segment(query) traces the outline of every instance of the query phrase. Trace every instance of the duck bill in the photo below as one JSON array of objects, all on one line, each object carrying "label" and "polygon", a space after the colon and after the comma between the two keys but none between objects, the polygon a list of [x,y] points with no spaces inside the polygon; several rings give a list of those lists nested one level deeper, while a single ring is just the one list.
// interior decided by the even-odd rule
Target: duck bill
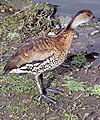
[{"label": "duck bill", "polygon": [[92,19],[92,21],[100,21],[100,18],[93,16]]}]

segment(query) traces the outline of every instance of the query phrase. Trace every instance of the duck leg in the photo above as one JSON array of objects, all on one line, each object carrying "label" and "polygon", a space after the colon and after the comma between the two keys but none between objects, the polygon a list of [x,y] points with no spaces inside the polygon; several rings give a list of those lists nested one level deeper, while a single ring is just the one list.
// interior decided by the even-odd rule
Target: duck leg
[{"label": "duck leg", "polygon": [[48,88],[47,87],[46,92],[49,92],[55,94],[59,93],[59,91],[55,88]]},{"label": "duck leg", "polygon": [[41,81],[42,88],[42,92],[46,95],[47,92],[54,93],[52,94],[57,94],[59,91],[55,88],[51,87],[53,88],[45,88],[44,83],[43,76],[42,72],[39,76]]},{"label": "duck leg", "polygon": [[[49,97],[46,96],[46,92],[47,93],[43,83],[43,75],[41,73],[40,75],[36,75],[35,77],[37,86],[39,90],[40,94],[40,101],[44,100],[44,101],[48,103],[52,103],[56,104],[57,102]],[[39,77],[41,80],[42,89],[39,82]]]},{"label": "duck leg", "polygon": [[45,96],[47,92],[45,87],[44,84],[43,75],[42,72],[39,76],[39,77],[41,81],[42,91]]}]

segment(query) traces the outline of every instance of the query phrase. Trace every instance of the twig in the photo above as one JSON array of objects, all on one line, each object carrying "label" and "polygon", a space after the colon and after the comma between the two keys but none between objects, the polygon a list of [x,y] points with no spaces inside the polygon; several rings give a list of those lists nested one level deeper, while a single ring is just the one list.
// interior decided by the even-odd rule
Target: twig
[{"label": "twig", "polygon": [[27,9],[33,5],[31,3],[30,5],[23,8],[22,10],[18,11],[14,14],[13,15],[13,16],[17,14],[18,14],[26,9]]},{"label": "twig", "polygon": [[4,0],[7,2],[12,6],[18,9],[16,6],[9,1],[8,0]]}]

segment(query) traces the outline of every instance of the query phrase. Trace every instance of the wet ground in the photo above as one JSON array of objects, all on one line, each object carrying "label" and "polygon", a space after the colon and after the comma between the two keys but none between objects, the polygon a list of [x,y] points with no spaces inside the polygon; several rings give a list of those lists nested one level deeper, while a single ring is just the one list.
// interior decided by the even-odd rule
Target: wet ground
[{"label": "wet ground", "polygon": [[[44,74],[45,84],[48,87],[56,87],[59,91],[59,93],[55,95],[48,93],[48,95],[54,98],[59,103],[56,105],[44,103],[45,102],[41,103],[38,101],[39,95],[37,87],[32,75],[18,75],[14,74],[12,75],[0,76],[0,120],[100,120],[100,54],[100,24],[98,24],[96,28],[94,26],[90,25],[82,26],[78,28],[77,28],[74,40],[68,56],[65,62],[60,66],[54,70],[46,73]],[[19,45],[22,41],[19,41],[14,39],[10,40],[8,39],[4,41],[4,39],[0,43],[0,56],[1,54],[0,62],[1,60],[0,67],[0,72],[2,72],[4,64],[5,64],[8,58]]]}]

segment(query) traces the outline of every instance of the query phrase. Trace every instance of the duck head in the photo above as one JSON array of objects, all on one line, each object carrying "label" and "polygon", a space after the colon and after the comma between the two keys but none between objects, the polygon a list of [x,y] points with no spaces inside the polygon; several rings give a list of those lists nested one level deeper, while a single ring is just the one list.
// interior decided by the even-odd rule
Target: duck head
[{"label": "duck head", "polygon": [[90,10],[86,9],[85,10],[81,10],[73,17],[68,26],[69,28],[74,29],[78,26],[83,23],[87,23],[88,22],[92,19],[94,18],[94,16],[92,12]]}]

